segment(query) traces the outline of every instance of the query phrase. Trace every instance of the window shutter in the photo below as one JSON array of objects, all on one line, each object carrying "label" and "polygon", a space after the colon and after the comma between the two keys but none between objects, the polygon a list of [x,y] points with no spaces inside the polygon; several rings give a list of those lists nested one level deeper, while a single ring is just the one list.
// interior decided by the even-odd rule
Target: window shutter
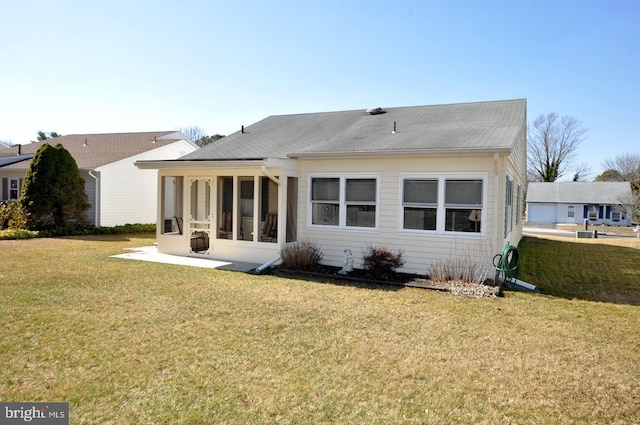
[{"label": "window shutter", "polygon": [[589,209],[588,205],[584,205],[584,211],[583,218],[588,218],[588,209]]},{"label": "window shutter", "polygon": [[18,199],[20,199],[22,195],[22,191],[23,181],[25,179],[21,178],[19,180],[19,188]]},{"label": "window shutter", "polygon": [[0,200],[6,200],[8,197],[8,178],[2,178],[2,191],[0,194]]},{"label": "window shutter", "polygon": [[604,208],[603,206],[599,206],[599,217],[601,220],[604,216]]},{"label": "window shutter", "polygon": [[610,206],[606,206],[606,219],[610,219],[611,217],[611,213],[612,207]]}]

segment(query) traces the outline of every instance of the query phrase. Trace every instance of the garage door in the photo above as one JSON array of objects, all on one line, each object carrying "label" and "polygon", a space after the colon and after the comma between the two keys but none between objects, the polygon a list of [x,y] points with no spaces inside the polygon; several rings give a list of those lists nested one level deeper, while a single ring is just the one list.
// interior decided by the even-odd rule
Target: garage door
[{"label": "garage door", "polygon": [[556,223],[555,210],[555,205],[529,205],[529,209],[527,218],[529,222]]}]

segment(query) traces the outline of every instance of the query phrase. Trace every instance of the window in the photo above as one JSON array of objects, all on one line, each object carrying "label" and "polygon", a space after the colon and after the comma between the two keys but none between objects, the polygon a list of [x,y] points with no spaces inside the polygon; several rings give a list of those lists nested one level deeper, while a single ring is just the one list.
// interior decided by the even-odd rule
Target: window
[{"label": "window", "polygon": [[10,182],[9,200],[18,200],[19,196],[19,180],[17,179],[11,179]]},{"label": "window", "polygon": [[574,218],[575,213],[574,208],[574,206],[568,206],[568,215],[567,213],[568,218]]},{"label": "window", "polygon": [[483,181],[474,179],[447,179],[445,182],[445,231],[458,232],[481,232],[481,218],[483,190]]},{"label": "window", "polygon": [[478,177],[474,175],[470,178],[463,175],[450,177],[424,173],[425,174],[401,175],[400,186],[399,214],[400,218],[399,231],[404,232],[434,232],[438,234],[444,234],[448,232],[483,233],[482,221],[484,213],[483,208],[485,184],[486,177]]},{"label": "window", "polygon": [[162,211],[162,224],[163,222],[162,234],[170,233],[183,234],[183,216],[182,212],[183,206],[183,177],[179,176],[163,176],[161,181]]},{"label": "window", "polygon": [[345,199],[347,219],[345,224],[349,227],[375,227],[376,205],[376,179],[346,179],[346,194]]},{"label": "window", "polygon": [[505,232],[504,237],[507,237],[508,233],[512,232],[513,214],[513,182],[510,177],[507,176],[506,183],[506,188],[505,211]]},{"label": "window", "polygon": [[403,219],[403,228],[411,230],[436,230],[437,222],[438,186],[438,179],[407,179],[403,181],[402,195]]},{"label": "window", "polygon": [[618,211],[612,211],[612,215],[611,216],[613,221],[617,222],[621,220],[621,213]]},{"label": "window", "polygon": [[311,177],[311,225],[332,226],[339,228],[375,228],[377,224],[377,178],[348,176],[350,177]]},{"label": "window", "polygon": [[312,178],[312,224],[317,225],[338,226],[339,222],[340,194],[340,178]]},{"label": "window", "polygon": [[517,189],[516,214],[515,215],[516,225],[519,225],[520,223],[522,211],[522,187],[518,184]]},{"label": "window", "polygon": [[589,207],[589,219],[592,220],[597,220],[598,216],[598,207],[594,205],[593,205]]}]

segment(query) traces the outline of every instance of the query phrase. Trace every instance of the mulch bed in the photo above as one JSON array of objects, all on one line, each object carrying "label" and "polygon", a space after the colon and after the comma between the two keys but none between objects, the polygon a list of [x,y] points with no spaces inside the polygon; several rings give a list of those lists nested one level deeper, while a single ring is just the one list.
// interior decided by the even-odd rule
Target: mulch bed
[{"label": "mulch bed", "polygon": [[335,281],[335,280],[342,281],[351,282],[364,285],[378,285],[397,287],[414,287],[434,290],[451,293],[471,298],[492,297],[500,296],[498,288],[493,286],[481,284],[458,281],[432,281],[428,276],[424,275],[405,273],[395,273],[389,276],[372,276],[368,271],[361,269],[355,269],[346,275],[337,273],[342,268],[324,265],[320,265],[314,271],[301,271],[279,268],[272,270],[276,274],[280,274],[300,276],[306,276]]}]

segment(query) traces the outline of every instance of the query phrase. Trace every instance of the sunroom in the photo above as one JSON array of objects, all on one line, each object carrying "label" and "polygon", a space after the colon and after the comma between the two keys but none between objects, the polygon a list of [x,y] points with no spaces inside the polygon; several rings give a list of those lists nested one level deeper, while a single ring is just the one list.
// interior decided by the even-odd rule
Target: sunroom
[{"label": "sunroom", "polygon": [[261,263],[277,258],[284,243],[295,242],[297,235],[296,217],[297,207],[297,190],[298,180],[287,161],[278,161],[278,166],[268,166],[268,160],[245,161],[142,161],[135,164],[141,168],[159,168],[158,224],[158,251],[167,254],[209,257],[217,259]]}]

